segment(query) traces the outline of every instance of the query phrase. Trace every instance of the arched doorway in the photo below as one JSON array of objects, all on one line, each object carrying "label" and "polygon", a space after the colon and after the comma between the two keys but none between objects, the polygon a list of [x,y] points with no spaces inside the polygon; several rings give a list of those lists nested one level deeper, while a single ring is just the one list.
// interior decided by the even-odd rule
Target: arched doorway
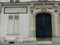
[{"label": "arched doorway", "polygon": [[52,18],[51,14],[47,13],[38,13],[36,16],[36,37],[37,41],[42,41],[46,40],[47,41],[52,40],[52,22],[51,18]]}]

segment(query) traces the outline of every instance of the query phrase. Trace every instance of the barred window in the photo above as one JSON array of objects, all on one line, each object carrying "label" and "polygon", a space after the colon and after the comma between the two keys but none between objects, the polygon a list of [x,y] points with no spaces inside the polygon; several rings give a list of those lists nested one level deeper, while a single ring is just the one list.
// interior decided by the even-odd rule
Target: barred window
[{"label": "barred window", "polygon": [[15,2],[13,1],[15,0],[10,0],[11,3]]},{"label": "barred window", "polygon": [[37,0],[40,1],[49,1],[47,0]]},{"label": "barred window", "polygon": [[16,3],[20,2],[18,1],[20,0],[15,0]]},{"label": "barred window", "polygon": [[59,13],[59,21],[60,19],[60,11]]},{"label": "barred window", "polygon": [[13,16],[11,15],[10,14],[9,19],[13,19]]},{"label": "barred window", "polygon": [[19,19],[19,16],[17,15],[15,15],[14,19]]}]

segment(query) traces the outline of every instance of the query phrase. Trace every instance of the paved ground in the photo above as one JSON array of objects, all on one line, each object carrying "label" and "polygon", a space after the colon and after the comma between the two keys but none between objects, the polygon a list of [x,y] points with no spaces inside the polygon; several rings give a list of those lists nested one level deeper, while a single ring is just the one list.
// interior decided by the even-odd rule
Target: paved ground
[{"label": "paved ground", "polygon": [[0,44],[1,45],[60,45],[60,44],[54,43],[56,44],[32,44],[28,43],[30,44],[24,43],[26,44],[19,43],[17,44]]},{"label": "paved ground", "polygon": [[18,44],[0,44],[1,45],[45,45],[43,44],[25,44],[27,43],[23,44],[22,43]]},{"label": "paved ground", "polygon": [[0,44],[1,45],[60,45],[59,43],[55,43],[49,44],[42,44],[30,43],[20,43],[8,44],[4,43],[6,44]]}]

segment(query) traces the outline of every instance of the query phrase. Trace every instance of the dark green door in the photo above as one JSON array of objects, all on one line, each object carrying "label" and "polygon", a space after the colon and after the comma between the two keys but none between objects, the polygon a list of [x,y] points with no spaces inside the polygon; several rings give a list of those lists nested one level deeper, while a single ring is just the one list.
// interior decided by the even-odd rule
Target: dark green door
[{"label": "dark green door", "polygon": [[36,15],[36,38],[44,38],[42,39],[47,38],[52,38],[52,22],[51,17],[52,19],[51,14],[47,13],[40,13]]}]

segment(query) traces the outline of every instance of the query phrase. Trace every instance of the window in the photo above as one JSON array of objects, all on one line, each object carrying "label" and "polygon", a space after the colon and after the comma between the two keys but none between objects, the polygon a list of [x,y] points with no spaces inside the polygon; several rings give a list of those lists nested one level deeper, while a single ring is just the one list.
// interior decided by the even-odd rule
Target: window
[{"label": "window", "polygon": [[15,19],[19,19],[19,16],[17,15],[15,15]]},{"label": "window", "polygon": [[47,0],[37,0],[40,1],[49,1]]},{"label": "window", "polygon": [[15,2],[18,3],[20,1],[18,0],[10,0],[11,3]]},{"label": "window", "polygon": [[16,3],[20,2],[18,1],[20,0],[15,0]]},{"label": "window", "polygon": [[9,15],[8,18],[9,19],[8,22],[8,26],[7,35],[19,35],[20,31],[19,33],[19,15]]},{"label": "window", "polygon": [[59,13],[59,21],[60,19],[60,11]]},{"label": "window", "polygon": [[12,17],[10,14],[9,19],[13,19],[13,15]]},{"label": "window", "polygon": [[15,0],[10,0],[11,3],[15,2],[13,1]]}]

